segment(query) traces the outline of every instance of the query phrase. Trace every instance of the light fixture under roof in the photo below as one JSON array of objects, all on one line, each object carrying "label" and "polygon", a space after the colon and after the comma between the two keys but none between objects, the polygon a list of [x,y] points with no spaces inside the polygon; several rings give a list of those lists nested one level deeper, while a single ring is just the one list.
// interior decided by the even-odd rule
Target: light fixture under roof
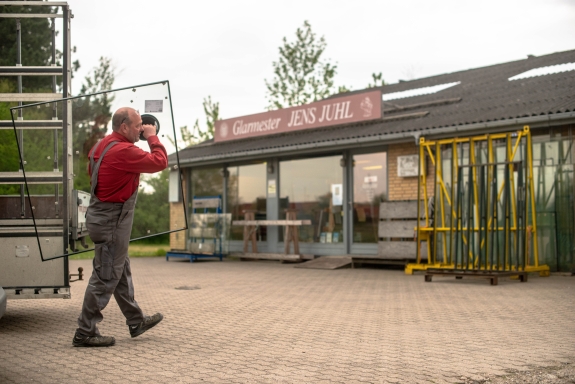
[{"label": "light fixture under roof", "polygon": [[454,82],[450,83],[446,83],[438,85],[426,87],[419,88],[403,91],[385,94],[382,95],[382,100],[385,101],[410,97],[431,94],[441,91],[454,86],[460,84],[460,82]]},{"label": "light fixture under roof", "polygon": [[541,76],[563,72],[575,70],[575,63],[566,63],[562,64],[555,65],[542,67],[532,69],[509,78],[508,81],[523,79],[532,77]]}]

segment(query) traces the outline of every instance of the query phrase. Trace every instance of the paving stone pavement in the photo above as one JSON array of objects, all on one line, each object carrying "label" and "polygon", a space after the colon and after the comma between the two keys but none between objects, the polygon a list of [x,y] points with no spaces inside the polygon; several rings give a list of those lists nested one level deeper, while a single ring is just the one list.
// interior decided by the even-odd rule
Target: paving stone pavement
[{"label": "paving stone pavement", "polygon": [[[526,284],[504,277],[497,286],[490,286],[487,280],[459,279],[435,276],[433,282],[425,284],[423,276],[406,276],[403,271],[365,268],[334,270],[299,269],[273,261],[207,261],[191,263],[177,260],[167,262],[162,258],[134,258],[132,264],[137,300],[146,313],[163,312],[165,321],[138,338],[130,338],[124,319],[113,299],[107,307],[100,328],[102,334],[116,336],[116,346],[108,348],[74,348],[71,343],[87,281],[72,282],[72,300],[13,300],[8,302],[7,312],[0,322],[0,383],[131,383],[165,382],[170,383],[440,383],[484,382],[489,378],[530,370],[534,367],[555,367],[575,363],[575,278],[562,276],[543,278],[533,275]],[[92,260],[70,260],[70,268],[73,272],[81,265],[89,276]]]}]

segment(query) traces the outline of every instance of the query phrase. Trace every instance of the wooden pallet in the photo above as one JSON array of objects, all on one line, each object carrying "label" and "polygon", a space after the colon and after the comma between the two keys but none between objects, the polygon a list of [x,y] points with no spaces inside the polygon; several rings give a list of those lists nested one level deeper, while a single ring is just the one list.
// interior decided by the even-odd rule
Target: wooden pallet
[{"label": "wooden pallet", "polygon": [[438,269],[427,269],[425,275],[425,282],[432,282],[432,276],[454,276],[458,279],[465,277],[482,278],[489,279],[491,285],[498,285],[498,277],[515,276],[519,276],[519,280],[522,282],[528,282],[528,273],[523,271],[496,271],[472,270]]}]

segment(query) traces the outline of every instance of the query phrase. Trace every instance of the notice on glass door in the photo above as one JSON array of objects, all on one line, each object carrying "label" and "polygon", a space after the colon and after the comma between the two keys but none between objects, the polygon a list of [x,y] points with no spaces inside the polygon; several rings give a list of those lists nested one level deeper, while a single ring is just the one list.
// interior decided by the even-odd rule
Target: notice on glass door
[{"label": "notice on glass door", "polygon": [[268,180],[268,196],[275,196],[276,192],[276,180]]},{"label": "notice on glass door", "polygon": [[331,186],[332,198],[332,202],[333,206],[341,206],[343,202],[343,191],[342,184],[332,184]]}]

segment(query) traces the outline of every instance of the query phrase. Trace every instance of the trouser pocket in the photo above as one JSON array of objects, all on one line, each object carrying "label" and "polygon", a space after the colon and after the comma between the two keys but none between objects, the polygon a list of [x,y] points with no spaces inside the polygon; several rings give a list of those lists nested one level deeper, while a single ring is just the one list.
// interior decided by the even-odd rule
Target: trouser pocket
[{"label": "trouser pocket", "polygon": [[107,245],[104,243],[102,244],[95,244],[95,255],[96,259],[99,263],[100,269],[98,274],[101,280],[107,281],[112,279],[113,265],[113,257]]},{"label": "trouser pocket", "polygon": [[[134,211],[133,208],[124,208],[121,213],[117,222],[117,227],[119,227],[123,225],[123,224],[127,224],[131,225],[133,218]],[[124,223],[127,219],[129,221],[125,223]]]}]

